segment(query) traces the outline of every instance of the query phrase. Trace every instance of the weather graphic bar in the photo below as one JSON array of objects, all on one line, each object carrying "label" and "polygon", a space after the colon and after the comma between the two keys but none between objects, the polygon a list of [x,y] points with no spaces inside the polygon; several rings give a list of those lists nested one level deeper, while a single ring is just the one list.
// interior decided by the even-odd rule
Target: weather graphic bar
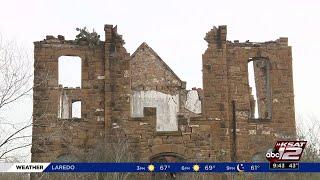
[{"label": "weather graphic bar", "polygon": [[246,172],[250,173],[269,172],[320,172],[320,163],[300,162],[274,162],[270,163],[260,162],[256,163],[246,162],[229,162],[209,163],[197,162],[195,163],[189,162],[185,163],[0,163],[0,172],[44,172],[48,173],[53,172],[140,172],[150,172],[154,173],[163,172],[188,172],[211,173],[227,173]]}]

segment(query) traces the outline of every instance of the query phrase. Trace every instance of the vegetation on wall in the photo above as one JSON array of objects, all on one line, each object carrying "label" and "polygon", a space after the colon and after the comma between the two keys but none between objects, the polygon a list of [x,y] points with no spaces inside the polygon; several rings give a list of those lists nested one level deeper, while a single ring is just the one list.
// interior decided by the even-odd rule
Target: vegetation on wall
[{"label": "vegetation on wall", "polygon": [[89,47],[92,48],[93,48],[100,45],[100,35],[98,35],[98,33],[93,29],[92,33],[91,31],[90,33],[89,30],[85,27],[83,28],[76,28],[77,31],[79,31],[79,33],[76,37],[75,41],[78,43],[83,42],[83,41],[88,43]]}]

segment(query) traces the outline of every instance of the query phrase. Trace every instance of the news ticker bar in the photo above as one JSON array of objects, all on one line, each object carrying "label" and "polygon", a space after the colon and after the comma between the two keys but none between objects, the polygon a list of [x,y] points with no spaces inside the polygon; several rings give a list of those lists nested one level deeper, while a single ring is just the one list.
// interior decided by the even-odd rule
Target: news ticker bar
[{"label": "news ticker bar", "polygon": [[185,163],[0,163],[0,172],[44,172],[48,173],[55,172],[134,172],[138,173],[143,172],[190,172],[213,173],[226,173],[247,172],[251,173],[266,172],[320,172],[320,163],[294,162],[285,162],[265,163],[261,162],[257,163],[247,162],[225,162],[215,163],[193,162],[195,163],[189,162]]}]

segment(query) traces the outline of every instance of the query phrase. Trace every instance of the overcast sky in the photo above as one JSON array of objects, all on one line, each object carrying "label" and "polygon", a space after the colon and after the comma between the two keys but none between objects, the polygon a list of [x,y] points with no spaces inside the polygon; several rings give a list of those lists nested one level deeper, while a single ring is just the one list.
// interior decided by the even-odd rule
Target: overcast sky
[{"label": "overcast sky", "polygon": [[[136,48],[143,42],[147,42],[177,74],[182,80],[187,81],[187,87],[202,87],[201,56],[208,44],[203,40],[206,33],[214,26],[227,25],[228,30],[227,39],[244,41],[248,40],[256,42],[274,40],[280,37],[288,37],[293,50],[293,61],[296,114],[306,116],[315,115],[320,121],[320,84],[320,61],[319,57],[320,49],[320,21],[320,3],[316,1],[278,0],[259,1],[255,0],[247,1],[230,1],[222,0],[216,1],[210,0],[206,1],[168,0],[118,0],[88,1],[80,0],[76,1],[56,0],[49,1],[43,0],[29,0],[25,1],[11,0],[1,0],[0,7],[0,33],[4,36],[15,39],[23,44],[32,51],[33,46],[32,42],[44,39],[46,35],[63,35],[68,39],[74,39],[77,32],[74,28],[86,26],[90,29],[94,28],[104,39],[104,24],[118,25],[118,30],[126,42],[125,46],[129,53],[133,53]],[[20,114],[24,115],[32,109],[25,109]]]}]

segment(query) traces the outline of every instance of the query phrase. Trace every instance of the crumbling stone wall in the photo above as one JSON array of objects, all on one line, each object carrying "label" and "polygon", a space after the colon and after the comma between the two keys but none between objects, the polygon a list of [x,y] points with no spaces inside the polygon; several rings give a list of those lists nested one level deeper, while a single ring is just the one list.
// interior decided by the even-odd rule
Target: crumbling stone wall
[{"label": "crumbling stone wall", "polygon": [[[103,46],[96,47],[95,49],[91,49],[86,45],[75,44],[73,41],[68,41],[59,35],[59,39],[49,36],[44,40],[39,42],[35,42],[35,48],[34,52],[35,58],[34,65],[35,69],[34,74],[34,86],[33,136],[32,157],[32,161],[54,161],[59,155],[69,153],[74,153],[94,145],[95,139],[103,133],[105,128],[103,121],[97,121],[100,115],[95,112],[98,109],[104,108],[100,102],[104,102],[104,94],[100,93],[104,86],[103,81],[97,78],[104,70],[103,54],[104,48]],[[58,58],[61,56],[79,56],[82,61],[82,88],[64,88],[58,84]],[[62,94],[67,94],[70,100],[82,100],[82,120],[63,118],[59,118],[60,101]],[[96,131],[91,130],[93,127]]]},{"label": "crumbling stone wall", "polygon": [[131,63],[132,67],[131,71],[132,77],[132,89],[137,91],[138,90],[154,90],[168,94],[177,94],[181,89],[185,89],[186,83],[182,81],[158,55],[155,51],[144,42],[137,49],[131,56]]},{"label": "crumbling stone wall", "polygon": [[[230,153],[231,160],[250,160],[255,152],[263,152],[272,147],[276,139],[291,138],[295,137],[294,99],[293,92],[292,65],[291,47],[288,45],[288,38],[281,38],[275,41],[271,41],[262,43],[254,43],[250,42],[240,43],[237,41],[231,42],[226,40],[226,26],[221,26],[218,28],[213,28],[207,35],[205,39],[208,43],[208,48],[203,56],[203,61],[204,103],[204,116],[208,119],[218,119],[226,125],[225,133],[222,128],[220,130],[223,135],[229,135],[229,143],[225,143],[224,146]],[[251,88],[248,81],[248,62],[255,59],[265,59],[264,64],[259,64],[268,72],[263,73],[257,67],[258,63],[255,62],[255,69],[259,111],[264,111],[262,104],[267,104],[270,108],[270,114],[259,119],[252,118],[251,114],[253,114]]]},{"label": "crumbling stone wall", "polygon": [[201,101],[194,100],[195,98],[199,99],[197,90],[194,92],[186,90],[186,82],[182,81],[164,61],[160,57],[155,51],[144,42],[137,49],[131,56],[131,73],[132,91],[131,111],[132,117],[143,117],[143,107],[156,107],[156,121],[157,131],[177,131],[178,129],[177,114],[185,114],[190,116],[201,113]]},{"label": "crumbling stone wall", "polygon": [[[57,38],[49,36],[43,41],[35,42],[34,117],[32,156],[32,162],[50,162],[68,154],[81,159],[80,153],[91,152],[101,139],[105,139],[109,141],[114,132],[118,132],[125,138],[135,155],[136,160],[147,161],[158,159],[161,155],[178,157],[187,161],[252,161],[256,155],[265,153],[268,149],[273,147],[276,140],[294,138],[295,133],[294,101],[292,71],[292,53],[287,38],[281,38],[275,41],[257,43],[236,41],[232,42],[227,40],[227,26],[214,27],[207,33],[205,39],[209,46],[202,56],[203,72],[203,89],[186,90],[185,85],[150,47],[143,43],[131,57],[123,46],[124,42],[121,35],[117,34],[117,29],[111,25],[105,25],[105,41],[92,49],[86,42],[65,41],[62,35]],[[81,57],[82,63],[82,88],[62,88],[58,83],[58,57],[68,55]],[[166,131],[166,127],[160,131],[157,125],[159,108],[152,103],[158,101],[159,93],[174,96],[178,95],[179,106],[176,116],[176,128]],[[70,100],[82,100],[82,117],[67,119],[59,117],[61,95],[67,95]],[[258,119],[253,118],[255,106],[252,91],[248,81],[248,62],[257,59],[265,59],[263,64],[255,62],[255,72],[259,111],[270,113]],[[134,108],[138,106],[139,98],[133,100],[135,94],[143,94],[151,91],[155,92],[149,105],[139,107],[139,116],[135,116]],[[187,109],[188,92],[198,92],[201,111],[193,112]],[[270,108],[264,110],[262,106]]]}]

